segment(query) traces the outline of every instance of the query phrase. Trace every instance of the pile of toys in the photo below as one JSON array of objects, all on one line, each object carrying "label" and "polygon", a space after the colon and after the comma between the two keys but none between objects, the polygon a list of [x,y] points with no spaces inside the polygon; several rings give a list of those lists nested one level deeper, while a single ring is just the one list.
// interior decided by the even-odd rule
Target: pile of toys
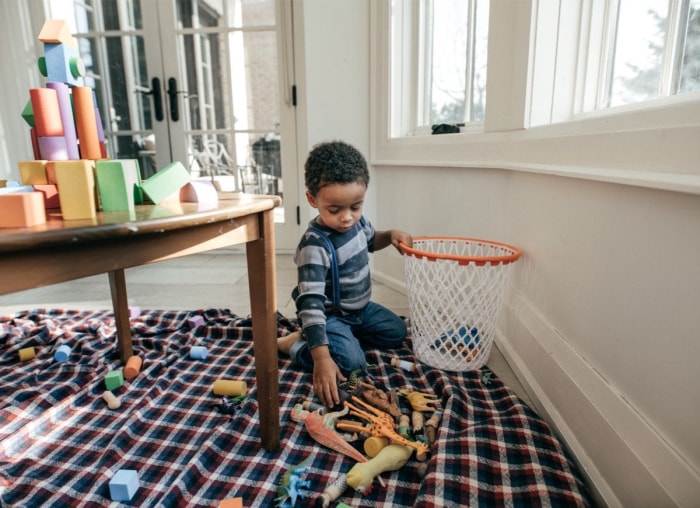
[{"label": "pile of toys", "polygon": [[[290,469],[282,478],[279,484],[276,501],[278,507],[287,508],[294,506],[298,499],[315,497],[314,506],[327,507],[343,495],[348,488],[364,494],[369,493],[376,478],[381,483],[380,473],[402,468],[414,453],[417,461],[424,465],[435,439],[441,416],[441,405],[437,396],[406,389],[383,390],[360,378],[359,373],[353,373],[347,381],[339,385],[342,401],[339,406],[332,408],[321,407],[310,401],[299,402],[293,408],[290,415],[291,419],[304,425],[307,432],[317,443],[353,459],[357,463],[346,473],[339,474],[319,495],[311,493],[310,482],[301,479],[310,465],[310,457]],[[416,368],[411,363],[394,359],[392,365],[409,370]],[[363,454],[350,441],[363,440]]]}]

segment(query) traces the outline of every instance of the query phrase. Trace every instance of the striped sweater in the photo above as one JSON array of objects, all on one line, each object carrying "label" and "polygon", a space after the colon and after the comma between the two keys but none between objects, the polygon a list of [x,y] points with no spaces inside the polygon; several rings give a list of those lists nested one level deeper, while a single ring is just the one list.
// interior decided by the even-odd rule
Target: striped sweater
[{"label": "striped sweater", "polygon": [[335,248],[340,282],[340,309],[345,314],[356,312],[364,308],[371,298],[371,281],[369,265],[369,253],[374,251],[375,227],[363,217],[349,232],[341,233],[312,221],[300,241],[294,257],[298,273],[298,283],[292,293],[304,334],[310,349],[329,343],[325,332],[326,314],[332,310],[333,291],[331,272],[331,258],[325,241],[319,237],[319,229],[328,236]]}]

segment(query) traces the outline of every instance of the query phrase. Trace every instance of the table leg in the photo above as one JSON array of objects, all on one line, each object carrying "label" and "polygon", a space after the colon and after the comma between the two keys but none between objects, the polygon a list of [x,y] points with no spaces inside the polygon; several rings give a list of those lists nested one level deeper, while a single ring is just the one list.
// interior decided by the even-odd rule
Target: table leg
[{"label": "table leg", "polygon": [[251,305],[255,365],[262,447],[270,452],[279,449],[280,439],[277,335],[277,319],[274,227],[273,210],[260,213],[260,239],[246,244],[248,274]]},{"label": "table leg", "polygon": [[123,269],[108,272],[109,278],[111,295],[116,324],[118,349],[121,361],[125,363],[133,355],[131,330],[125,276]]}]

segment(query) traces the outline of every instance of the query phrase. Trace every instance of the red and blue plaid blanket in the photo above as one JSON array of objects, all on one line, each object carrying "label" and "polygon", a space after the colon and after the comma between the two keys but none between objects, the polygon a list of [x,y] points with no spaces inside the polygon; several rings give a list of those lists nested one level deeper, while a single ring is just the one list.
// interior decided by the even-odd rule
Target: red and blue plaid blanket
[{"label": "red and blue plaid blanket", "polygon": [[[144,363],[139,374],[113,391],[122,406],[112,411],[103,400],[106,374],[123,367],[117,355],[115,321],[111,311],[34,310],[0,317],[0,506],[102,506],[111,503],[109,481],[120,468],[138,472],[139,488],[127,506],[218,506],[223,499],[242,497],[244,506],[275,506],[278,486],[283,474],[310,456],[308,471],[303,476],[310,497],[302,498],[296,506],[312,506],[314,497],[355,464],[353,460],[315,443],[301,424],[290,420],[290,411],[296,402],[313,399],[311,375],[296,369],[286,357],[279,360],[281,447],[275,453],[260,449],[251,322],[219,308],[184,312],[148,311],[132,319],[133,347]],[[368,371],[376,387],[386,390],[405,388],[437,395],[444,411],[428,461],[421,463],[413,457],[399,470],[382,474],[385,487],[376,482],[371,492],[363,495],[348,489],[337,501],[353,506],[434,507],[467,506],[589,506],[593,503],[577,469],[548,425],[486,368],[470,373],[447,373],[418,363],[415,371],[409,372],[390,366],[392,356],[413,362],[410,339],[401,350],[367,352]],[[218,379],[246,380],[249,389],[232,414],[220,411],[221,397],[214,396],[211,385]],[[209,353],[204,361],[189,358],[191,346],[205,346]],[[70,357],[61,363],[54,360],[54,350],[60,345],[70,346]],[[295,329],[295,323],[279,315],[280,336]],[[19,350],[33,346],[35,358],[20,362]],[[202,316],[204,323],[194,327],[196,316]]]}]

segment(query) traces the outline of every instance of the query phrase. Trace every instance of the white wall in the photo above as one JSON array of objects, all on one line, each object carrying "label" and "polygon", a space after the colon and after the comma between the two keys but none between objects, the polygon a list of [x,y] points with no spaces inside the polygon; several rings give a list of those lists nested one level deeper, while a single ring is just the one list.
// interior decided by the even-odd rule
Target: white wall
[{"label": "white wall", "polygon": [[[300,189],[304,192],[303,177],[303,164],[310,149],[317,143],[332,140],[342,140],[353,145],[369,159],[369,3],[364,0],[294,0],[295,16],[303,12],[303,61],[298,62],[297,70],[303,73],[297,76],[300,100],[299,107],[304,109],[307,123],[300,136],[308,145],[299,148],[300,160]],[[364,212],[373,217],[376,195],[375,174],[371,171],[371,179]],[[302,197],[302,226],[316,214],[310,207],[304,206],[306,199]]]},{"label": "white wall", "polygon": [[[593,119],[581,137],[574,129],[542,129],[503,135],[491,135],[466,142],[452,163],[432,164],[431,157],[447,146],[393,146],[400,156],[389,162],[384,146],[379,146],[372,187],[377,197],[373,218],[381,227],[397,227],[419,234],[463,235],[504,241],[521,247],[524,253],[516,268],[500,324],[499,344],[531,395],[537,411],[555,427],[594,484],[597,500],[612,506],[694,506],[700,492],[700,440],[696,430],[700,415],[700,369],[695,368],[700,351],[697,311],[700,307],[700,189],[698,185],[698,122],[694,107],[677,106],[661,129],[644,114],[633,114],[622,121]],[[367,5],[365,1],[329,2],[305,1],[306,38],[314,35],[314,49],[307,48],[307,74],[309,99],[309,133],[313,140],[337,133],[353,140],[363,139],[369,129],[358,110],[368,107],[364,94],[348,95],[348,87],[325,73],[326,58],[335,63],[351,61],[360,69],[366,29],[359,26]],[[386,282],[402,288],[404,277],[402,259],[389,248],[374,255],[374,273]],[[353,20],[357,34],[342,33],[354,42],[338,41],[338,18]],[[476,154],[489,164],[463,164]],[[511,2],[491,4],[509,10]],[[331,115],[328,108],[341,108]],[[675,117],[681,128],[672,126]]]}]

